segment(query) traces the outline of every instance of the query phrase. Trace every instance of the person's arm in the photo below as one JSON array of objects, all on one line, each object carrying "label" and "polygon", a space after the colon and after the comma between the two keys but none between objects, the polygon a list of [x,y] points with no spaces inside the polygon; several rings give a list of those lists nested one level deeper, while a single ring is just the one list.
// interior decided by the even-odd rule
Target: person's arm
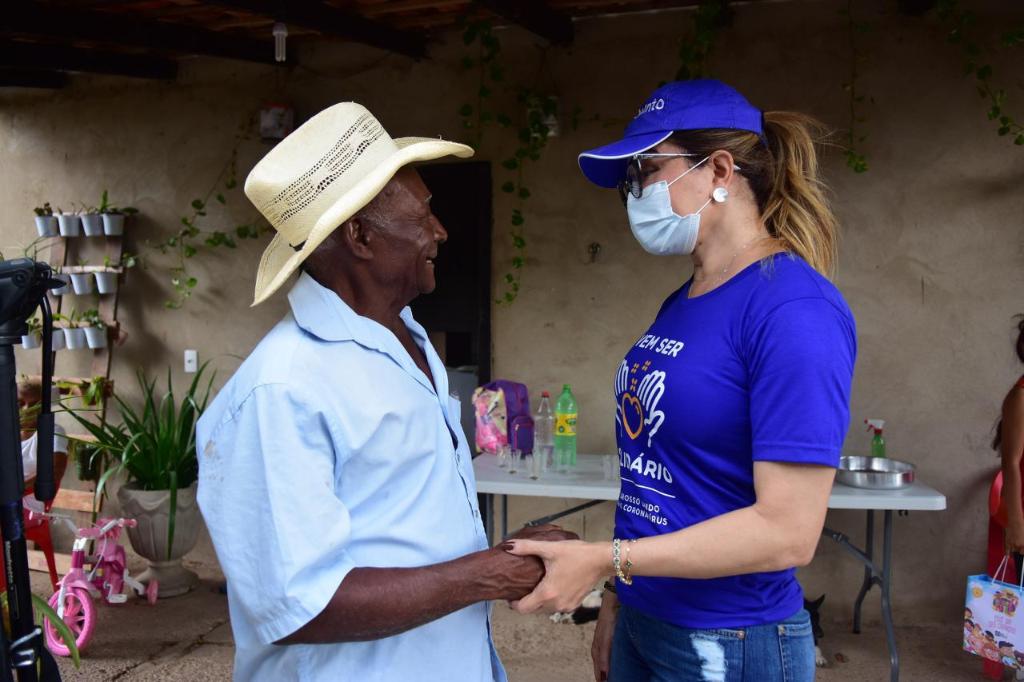
[{"label": "person's arm", "polygon": [[1002,413],[1000,453],[1001,457],[1003,478],[1002,499],[1007,511],[1007,525],[1005,539],[1006,552],[1024,552],[1024,509],[1022,509],[1022,493],[1021,460],[1024,453],[1024,391],[1013,389],[1004,402]]},{"label": "person's arm", "polygon": [[477,602],[497,599],[514,600],[529,594],[544,573],[541,563],[532,557],[514,557],[499,547],[474,553],[448,562],[417,568],[355,568],[348,573],[324,610],[312,620],[294,633],[280,640],[275,644],[324,643],[372,640],[392,636],[432,621]]},{"label": "person's arm", "polygon": [[[622,542],[622,565],[628,557],[633,564],[631,575],[705,579],[759,572],[775,571],[805,565],[812,559],[823,525],[835,470],[824,466],[788,464],[761,461],[754,463],[755,504],[672,533],[644,538],[632,543]],[[527,613],[542,609],[565,611],[575,609],[598,579],[613,572],[611,542],[589,543],[578,542],[540,543],[527,540],[513,540],[510,552],[519,555],[536,555],[544,560],[546,575],[535,591],[516,604],[517,611]]]}]

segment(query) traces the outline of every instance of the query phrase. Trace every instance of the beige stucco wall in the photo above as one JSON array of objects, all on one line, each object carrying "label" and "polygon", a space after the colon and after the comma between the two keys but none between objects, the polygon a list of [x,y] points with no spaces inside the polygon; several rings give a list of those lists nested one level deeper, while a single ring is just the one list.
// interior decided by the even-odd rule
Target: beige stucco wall
[{"label": "beige stucco wall", "polygon": [[[921,478],[949,495],[949,511],[901,517],[896,526],[895,601],[899,622],[957,617],[965,576],[982,568],[986,531],[985,492],[997,463],[987,443],[1001,398],[1020,370],[1011,352],[1011,315],[1024,311],[1024,232],[1021,228],[1024,152],[996,135],[955,51],[933,19],[901,18],[886,3],[858,4],[875,29],[861,37],[866,58],[860,66],[870,172],[853,175],[837,150],[823,157],[844,233],[837,281],[858,320],[860,346],[847,451],[865,452],[864,417],[886,418],[890,454],[916,462]],[[144,213],[131,228],[134,250],[150,254],[150,268],[130,273],[120,316],[131,338],[116,356],[114,375],[120,387],[130,386],[137,365],[156,372],[171,364],[180,383],[181,350],[194,347],[218,369],[220,384],[285,309],[283,297],[251,311],[252,280],[262,241],[194,260],[201,291],[182,311],[166,311],[166,262],[141,244],[175,230],[191,199],[210,188],[227,157],[236,127],[264,102],[287,100],[304,116],[336,101],[354,99],[372,108],[392,134],[463,136],[456,111],[474,93],[474,80],[457,67],[462,44],[454,33],[432,49],[433,60],[417,64],[367,49],[334,45],[301,49],[303,67],[278,75],[262,67],[212,60],[187,60],[175,85],[80,77],[69,90],[52,93],[0,92],[0,245],[8,258],[32,237],[31,207],[45,200],[65,207],[72,201],[95,202],[103,188]],[[688,260],[646,256],[632,239],[616,196],[585,184],[575,167],[575,154],[612,138],[651,89],[676,71],[676,37],[689,29],[690,13],[670,13],[580,21],[572,50],[549,49],[541,84],[558,94],[565,110],[582,107],[584,124],[552,140],[541,163],[527,173],[533,197],[527,204],[528,261],[518,302],[494,308],[494,375],[524,381],[536,392],[570,382],[581,403],[581,452],[614,452],[611,375],[623,353],[649,323],[663,298],[689,276]],[[837,128],[847,125],[850,52],[840,2],[790,2],[738,6],[734,26],[721,34],[711,68],[762,108],[805,110]],[[846,617],[861,574],[861,568],[830,542],[822,542],[815,562],[800,574],[809,593],[828,592],[828,619]],[[513,80],[529,82],[539,70],[539,42],[517,28],[500,31]],[[510,255],[507,196],[496,191],[494,275],[496,284]],[[1010,108],[1024,115],[1024,99],[1013,77],[1024,65],[1020,55],[1008,51],[995,58],[996,79],[1011,89]],[[609,536],[611,504],[565,521],[591,539]],[[237,191],[209,223],[249,220],[251,212]],[[511,501],[513,524],[569,502]],[[860,538],[862,514],[833,511],[827,523]],[[513,147],[491,130],[478,156],[498,161]],[[268,147],[249,140],[239,150],[243,175]],[[982,26],[995,29],[1021,20],[992,7]],[[62,356],[61,373],[88,373],[85,359]],[[603,247],[595,263],[588,263],[587,247],[595,241]],[[19,363],[31,369],[34,359],[19,350]],[[873,598],[866,617],[877,617]],[[495,165],[496,187],[504,179]]]}]

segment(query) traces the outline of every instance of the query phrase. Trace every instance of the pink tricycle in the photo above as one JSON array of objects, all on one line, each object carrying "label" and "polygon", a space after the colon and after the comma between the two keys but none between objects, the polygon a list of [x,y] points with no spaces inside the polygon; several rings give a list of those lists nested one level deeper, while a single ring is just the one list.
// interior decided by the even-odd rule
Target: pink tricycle
[{"label": "pink tricycle", "polygon": [[[156,604],[159,588],[156,580],[150,581],[148,586],[129,576],[124,548],[118,541],[122,527],[135,527],[136,520],[126,518],[100,519],[95,527],[78,529],[68,517],[58,517],[75,531],[70,572],[61,579],[58,589],[48,602],[74,634],[76,646],[80,652],[84,650],[92,636],[96,620],[93,597],[102,597],[109,604],[124,604],[127,600],[126,585],[135,591],[140,597],[144,595],[150,604]],[[43,625],[48,648],[56,655],[67,656],[71,653],[51,623],[47,619]],[[91,541],[99,542],[97,555],[86,556],[86,548]],[[86,572],[87,563],[92,567]]]}]

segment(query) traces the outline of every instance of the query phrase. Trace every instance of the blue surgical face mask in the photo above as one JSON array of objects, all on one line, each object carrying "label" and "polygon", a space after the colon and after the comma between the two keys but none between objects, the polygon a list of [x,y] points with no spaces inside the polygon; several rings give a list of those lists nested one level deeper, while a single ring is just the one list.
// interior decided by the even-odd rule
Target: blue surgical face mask
[{"label": "blue surgical face mask", "polygon": [[670,182],[660,181],[644,187],[642,195],[639,199],[630,194],[627,201],[627,212],[632,232],[639,243],[647,252],[656,255],[686,255],[692,253],[696,245],[700,223],[700,212],[712,201],[711,197],[694,213],[683,216],[678,215],[673,211],[669,189],[671,185],[704,163],[710,157],[706,157]]}]

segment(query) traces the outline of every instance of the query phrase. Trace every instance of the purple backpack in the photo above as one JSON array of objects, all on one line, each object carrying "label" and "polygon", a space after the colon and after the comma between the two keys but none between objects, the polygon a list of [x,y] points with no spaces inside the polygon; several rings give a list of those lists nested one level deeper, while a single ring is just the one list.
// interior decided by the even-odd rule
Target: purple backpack
[{"label": "purple backpack", "polygon": [[[504,424],[506,428],[505,439],[512,449],[520,449],[524,455],[532,453],[534,440],[534,423],[531,414],[528,390],[524,384],[505,380],[497,380],[480,387],[474,397],[475,404],[477,395],[492,392],[500,392],[505,412]],[[478,450],[491,451],[491,447],[482,446],[480,442],[480,426],[481,408],[476,410],[478,417]],[[502,420],[498,418],[491,424],[500,424]]]}]

